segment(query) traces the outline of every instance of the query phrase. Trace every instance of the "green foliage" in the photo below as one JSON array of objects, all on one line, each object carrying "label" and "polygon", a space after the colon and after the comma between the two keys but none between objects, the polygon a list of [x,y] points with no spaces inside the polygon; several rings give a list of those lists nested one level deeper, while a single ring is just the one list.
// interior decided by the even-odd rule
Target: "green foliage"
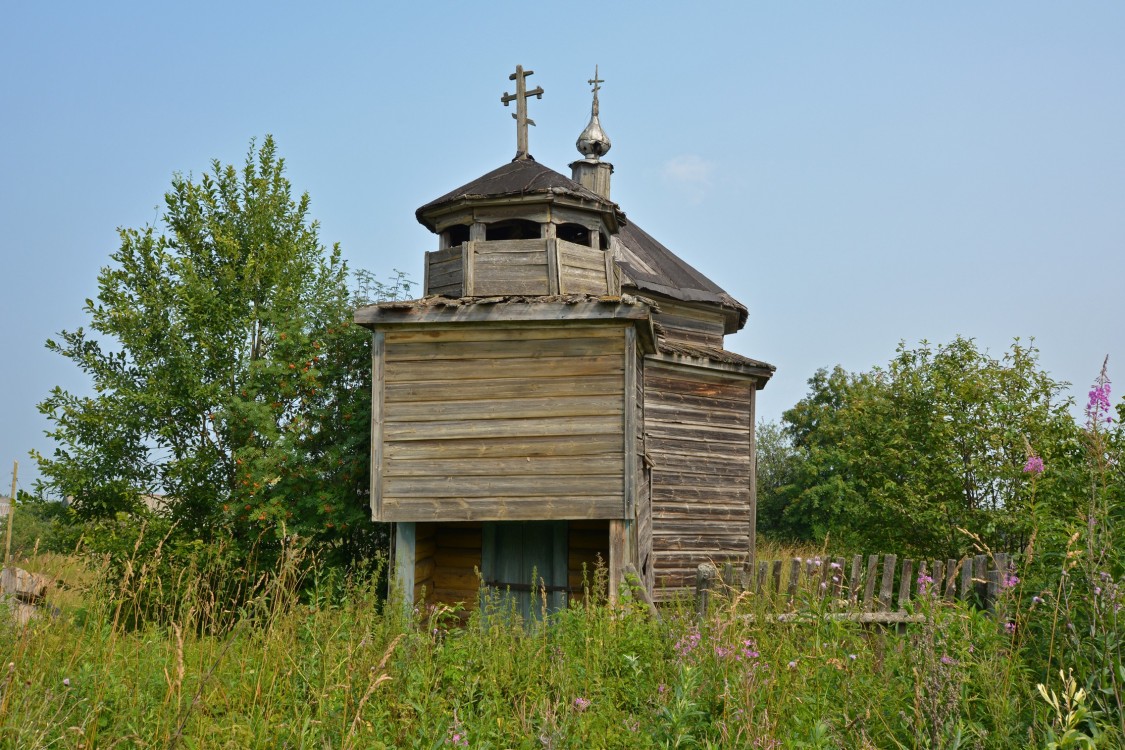
[{"label": "green foliage", "polygon": [[69,514],[67,507],[62,503],[45,500],[30,493],[18,490],[15,515],[0,519],[0,539],[4,539],[10,519],[14,518],[11,552],[14,558],[33,555],[37,552],[65,552],[73,550],[73,546],[68,545],[68,539],[61,529],[67,525]]},{"label": "green foliage", "polygon": [[[822,539],[829,533],[844,546],[953,557],[968,551],[970,540],[958,529],[970,529],[994,549],[1021,549],[1029,539],[1037,516],[1072,517],[1082,505],[1081,439],[1062,395],[1065,384],[1053,380],[1039,368],[1036,349],[1016,341],[1000,360],[980,351],[971,339],[958,338],[949,344],[936,347],[924,342],[912,350],[901,343],[896,356],[886,367],[860,374],[821,370],[809,381],[810,393],[784,415],[784,428],[797,455],[796,468],[788,468],[789,485],[766,487],[759,521],[765,532],[805,540]],[[1036,508],[1031,506],[1024,467],[1031,451],[1052,467],[1044,477]]]},{"label": "green foliage", "polygon": [[[168,542],[155,522],[140,540],[119,533],[116,544],[135,545],[135,563],[126,576],[35,566],[62,583],[48,593],[57,616],[36,619],[25,630],[0,617],[0,748],[97,747],[580,748],[967,748],[1060,747],[1119,746],[1124,735],[1078,677],[1061,685],[1027,669],[1019,631],[1013,636],[992,617],[936,598],[922,599],[917,610],[927,618],[898,632],[822,617],[782,622],[763,616],[762,603],[751,596],[717,602],[708,618],[698,620],[691,606],[668,605],[659,623],[632,602],[613,607],[590,596],[529,630],[514,617],[485,616],[476,608],[421,605],[410,617],[379,597],[376,574],[346,576],[306,558],[307,550],[288,545],[269,568],[251,568],[203,549],[186,569],[139,562],[160,557]],[[131,616],[132,606],[162,600],[166,617]],[[1020,586],[1006,589],[1003,618],[1020,610]]]},{"label": "green foliage", "polygon": [[[53,424],[54,455],[38,457],[44,490],[70,498],[82,519],[110,519],[140,510],[151,497],[161,495],[178,538],[232,542],[243,550],[278,551],[281,538],[295,533],[325,547],[341,563],[370,556],[382,533],[367,520],[370,389],[369,336],[350,322],[357,298],[347,291],[347,271],[337,246],[328,249],[319,242],[317,222],[309,220],[309,195],[294,198],[271,136],[257,149],[253,141],[242,169],[217,162],[197,181],[176,174],[166,195],[162,233],[153,227],[119,230],[121,244],[99,276],[98,298],[85,302],[90,330],[64,331],[47,347],[74,362],[91,379],[95,395],[81,398],[56,387],[39,408]],[[367,293],[408,293],[410,284],[400,272],[390,286],[366,274],[359,279]]]}]

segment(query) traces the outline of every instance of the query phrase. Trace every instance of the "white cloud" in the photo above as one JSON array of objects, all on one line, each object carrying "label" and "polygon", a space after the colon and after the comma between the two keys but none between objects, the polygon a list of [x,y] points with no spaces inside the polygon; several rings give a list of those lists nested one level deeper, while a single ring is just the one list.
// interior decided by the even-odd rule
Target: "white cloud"
[{"label": "white cloud", "polygon": [[715,170],[715,164],[695,154],[682,154],[671,158],[664,163],[661,171],[664,182],[682,191],[686,199],[693,203],[701,202],[712,185],[712,176]]}]

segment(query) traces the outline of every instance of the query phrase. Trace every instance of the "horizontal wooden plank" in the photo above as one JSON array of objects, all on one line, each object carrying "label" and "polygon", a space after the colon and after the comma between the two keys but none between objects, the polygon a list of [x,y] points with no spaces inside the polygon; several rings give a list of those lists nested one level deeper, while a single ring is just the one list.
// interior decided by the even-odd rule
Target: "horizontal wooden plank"
[{"label": "horizontal wooden plank", "polygon": [[[705,437],[693,436],[679,436],[667,438],[649,433],[646,437],[646,449],[650,456],[664,453],[697,456],[703,458],[710,457],[727,460],[737,460],[748,455],[748,447],[732,440],[708,442]],[[743,439],[742,444],[749,442]]]},{"label": "horizontal wooden plank", "polygon": [[405,521],[446,520],[450,521],[469,520],[515,521],[524,520],[564,520],[582,518],[622,518],[624,511],[622,498],[619,493],[612,496],[569,497],[565,498],[543,497],[506,498],[501,502],[492,502],[482,499],[448,499],[434,500],[422,498],[384,498],[384,515],[388,520]]},{"label": "horizontal wooden plank", "polygon": [[586,473],[595,474],[614,474],[620,476],[623,470],[623,454],[598,454],[600,455],[484,458],[448,458],[409,460],[395,460],[387,463],[384,472],[385,477],[456,476],[461,477],[496,475],[545,477]]},{"label": "horizontal wooden plank", "polygon": [[451,297],[459,297],[463,296],[463,287],[459,284],[447,285],[437,287],[431,286],[428,293],[432,295]]},{"label": "horizontal wooden plank", "polygon": [[749,476],[748,466],[744,466],[742,472],[729,472],[725,475],[704,471],[695,471],[693,466],[691,471],[680,471],[663,468],[658,462],[654,467],[652,473],[652,481],[654,486],[678,487],[706,487],[733,488],[735,491],[748,488]]},{"label": "horizontal wooden plank", "polygon": [[469,477],[439,476],[385,476],[383,485],[384,503],[389,498],[493,498],[499,501],[506,497],[565,497],[575,495],[597,495],[621,492],[622,478],[621,474],[599,475],[588,474],[578,475],[556,475],[547,483],[537,476],[473,476]]},{"label": "horizontal wooden plank", "polygon": [[455,361],[480,359],[489,360],[514,358],[575,357],[614,355],[620,356],[624,350],[624,336],[614,337],[592,336],[581,338],[574,337],[507,341],[459,341],[448,339],[440,341],[403,343],[392,341],[386,343],[385,362],[390,363],[413,361],[429,361],[442,364],[447,360]]},{"label": "horizontal wooden plank", "polygon": [[503,304],[477,304],[453,306],[395,307],[365,306],[357,309],[354,319],[357,324],[374,327],[384,327],[432,325],[455,325],[469,323],[482,323],[504,325],[534,324],[538,325],[560,321],[587,323],[598,320],[609,322],[640,321],[642,325],[649,320],[650,306],[643,304],[631,304],[609,300],[589,300],[580,302],[566,301],[540,301]]},{"label": "horizontal wooden plank", "polygon": [[653,484],[653,502],[662,507],[674,502],[680,502],[689,503],[703,507],[713,507],[743,505],[749,507],[749,489],[745,487],[722,486],[712,487],[688,487]]},{"label": "horizontal wooden plank", "polygon": [[[748,447],[748,432],[738,428],[732,428],[716,425],[673,424],[657,421],[650,421],[646,426],[646,437],[653,440],[675,440],[683,443],[700,442],[713,443],[718,442],[735,444]],[[685,444],[684,449],[691,448]]]},{"label": "horizontal wooden plank", "polygon": [[554,340],[597,338],[624,339],[623,327],[612,322],[592,325],[492,327],[469,327],[461,326],[429,327],[424,329],[388,330],[386,336],[387,345],[394,345],[423,342],[449,342],[488,341],[493,342],[526,341],[547,339]]},{"label": "horizontal wooden plank", "polygon": [[[735,450],[729,445],[723,445],[724,451],[718,454],[704,454],[697,452],[686,454],[680,450],[665,450],[654,445],[650,440],[646,445],[646,451],[654,466],[667,471],[713,474],[728,476],[735,475],[739,476],[748,475],[750,462],[749,453]],[[696,448],[695,444],[691,444],[690,448]]]},{"label": "horizontal wooden plank", "polygon": [[[408,423],[392,422],[384,425],[384,440],[388,443],[418,440],[451,440],[473,438],[505,438],[567,436],[622,433],[622,420],[620,415],[526,419],[456,420]],[[518,452],[513,455],[524,455]]]},{"label": "horizontal wooden plank", "polygon": [[541,277],[528,280],[521,279],[517,280],[484,278],[474,278],[473,285],[473,291],[476,296],[518,295],[527,296],[541,296],[549,293],[545,270]]},{"label": "horizontal wooden plank", "polygon": [[623,357],[619,355],[576,357],[542,357],[499,359],[479,359],[467,361],[437,363],[430,361],[387,362],[385,368],[385,379],[388,384],[399,382],[417,382],[431,380],[468,380],[502,378],[515,378],[530,380],[542,377],[568,377],[601,376],[623,374]]},{"label": "horizontal wooden plank", "polygon": [[489,458],[590,455],[623,454],[623,437],[619,434],[605,433],[595,434],[504,438],[472,438],[456,440],[438,438],[425,441],[406,441],[388,444],[385,448],[386,461],[474,457]]},{"label": "horizontal wooden plank", "polygon": [[652,404],[646,406],[646,419],[653,424],[662,423],[670,425],[701,426],[717,426],[730,428],[737,431],[748,439],[750,426],[750,417],[748,412],[741,412],[719,409],[709,410],[693,407],[681,407]]},{"label": "horizontal wooden plank", "polygon": [[519,398],[395,403],[387,399],[384,409],[384,421],[386,425],[401,422],[412,422],[474,420],[485,422],[497,419],[524,419],[621,415],[624,407],[622,395],[558,398]]},{"label": "horizontal wooden plank", "polygon": [[545,255],[547,243],[545,238],[533,238],[529,239],[509,240],[490,240],[486,242],[474,242],[472,246],[474,255],[479,255],[483,256],[501,254],[539,253]]},{"label": "horizontal wooden plank", "polygon": [[677,409],[704,410],[719,410],[736,414],[749,414],[749,404],[743,399],[728,400],[707,396],[701,396],[675,391],[667,391],[649,388],[645,392],[645,408],[655,408],[664,407]]},{"label": "horizontal wooden plank", "polygon": [[748,381],[724,378],[720,372],[713,375],[700,373],[698,377],[694,377],[696,370],[692,371],[693,378],[685,377],[668,368],[656,369],[652,361],[646,361],[645,376],[646,391],[674,393],[741,403],[750,401],[751,388]]},{"label": "horizontal wooden plank", "polygon": [[603,251],[577,252],[562,251],[560,255],[560,269],[584,269],[600,272],[603,282],[605,278],[605,260]]},{"label": "horizontal wooden plank", "polygon": [[532,379],[510,378],[499,378],[475,380],[439,380],[387,383],[384,388],[385,400],[388,404],[401,404],[407,402],[429,402],[447,400],[480,400],[489,398],[502,399],[529,397],[561,398],[572,397],[594,397],[622,393],[623,377],[619,375],[596,375],[581,377],[544,377]]}]

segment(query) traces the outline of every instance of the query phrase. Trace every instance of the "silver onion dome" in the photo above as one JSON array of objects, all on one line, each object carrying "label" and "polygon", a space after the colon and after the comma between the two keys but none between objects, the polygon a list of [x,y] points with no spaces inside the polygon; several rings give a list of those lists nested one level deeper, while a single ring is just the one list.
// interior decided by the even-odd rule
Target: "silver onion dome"
[{"label": "silver onion dome", "polygon": [[591,112],[591,119],[576,141],[577,150],[587,158],[595,161],[609,151],[612,145],[611,141],[602,128],[599,118],[599,109],[598,92],[603,81],[599,79],[596,66],[595,77],[588,82],[593,86],[593,98]]}]

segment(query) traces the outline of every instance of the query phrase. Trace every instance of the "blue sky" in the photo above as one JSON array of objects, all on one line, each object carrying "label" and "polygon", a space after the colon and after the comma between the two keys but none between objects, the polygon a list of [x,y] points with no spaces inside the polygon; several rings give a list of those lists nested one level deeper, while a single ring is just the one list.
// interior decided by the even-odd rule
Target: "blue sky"
[{"label": "blue sky", "polygon": [[35,477],[28,450],[51,451],[36,404],[54,384],[82,393],[88,384],[72,364],[44,350],[43,341],[61,329],[83,326],[82,300],[96,295],[96,275],[117,247],[116,228],[154,223],[173,172],[201,174],[213,158],[240,164],[251,138],[274,134],[296,190],[309,192],[325,243],[339,242],[351,264],[386,275],[398,267],[420,281],[422,255],[435,241],[413,218],[415,207],[508,161],[515,150],[514,122],[499,100],[517,63],[533,70],[546,95],[530,103],[532,152],[537,160],[565,174],[590,108],[587,81],[600,65],[602,123],[613,141],[613,197],[632,219],[749,306],[750,323],[727,347],[778,366],[777,376],[760,395],[761,415],[774,419],[806,393],[806,381],[819,366],[865,370],[889,360],[899,340],[944,342],[965,334],[999,355],[1014,337],[1035,337],[1045,369],[1074,386],[1079,401],[1108,353],[1111,375],[1125,372],[1125,209],[1125,3],[1092,3],[668,3],[236,3],[132,4],[11,4],[0,27],[0,221],[2,227],[0,477],[19,459],[23,488]]}]

